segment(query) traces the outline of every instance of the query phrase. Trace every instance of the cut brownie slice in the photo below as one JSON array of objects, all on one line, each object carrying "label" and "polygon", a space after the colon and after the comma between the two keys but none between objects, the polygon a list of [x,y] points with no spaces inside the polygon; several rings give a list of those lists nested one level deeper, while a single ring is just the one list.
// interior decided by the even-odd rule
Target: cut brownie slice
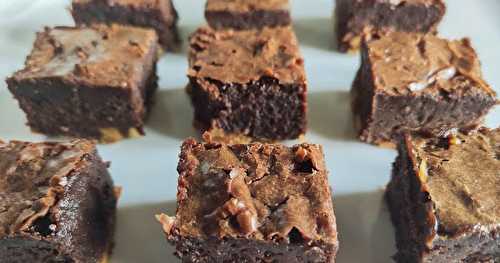
[{"label": "cut brownie slice", "polygon": [[178,207],[176,217],[170,217],[163,214],[156,217],[162,224],[169,241],[176,246],[178,256],[185,262],[334,262],[338,245],[336,225],[329,185],[321,145],[303,144],[292,147],[269,144],[247,144],[231,145],[212,143],[201,144],[193,140],[188,140],[183,143],[178,170],[180,174],[178,188]]},{"label": "cut brownie slice", "polygon": [[446,8],[443,0],[336,0],[335,19],[339,50],[343,52],[356,51],[360,46],[363,35],[369,38],[386,34],[394,31],[424,33],[435,33],[438,24],[442,19],[445,13]]},{"label": "cut brownie slice", "polygon": [[156,68],[157,52],[157,38],[154,31],[138,28],[117,26],[96,26],[92,28],[75,28],[65,27],[47,28],[44,32],[38,33],[32,53],[28,57],[24,68],[7,79],[8,87],[18,101],[22,109],[26,112],[29,124],[33,131],[49,135],[63,135],[87,138],[95,138],[105,142],[112,142],[127,137],[143,135],[143,124],[157,86]]},{"label": "cut brownie slice", "polygon": [[135,26],[155,29],[158,35],[160,43],[165,50],[174,50],[178,48],[180,40],[178,35],[177,24],[178,16],[175,8],[171,0],[77,0],[73,0],[71,12],[77,25],[88,25],[98,23],[103,23],[110,24],[115,23],[125,25]]},{"label": "cut brownie slice", "polygon": [[289,11],[289,0],[208,0],[206,4],[205,15],[207,21],[210,26],[216,29],[228,29],[230,28],[238,30],[255,29],[260,29],[264,27],[268,27],[287,26],[291,24],[291,19]]},{"label": "cut brownie slice", "polygon": [[492,130],[483,129],[468,136],[460,133],[446,138],[428,138],[405,136],[399,148],[399,155],[394,165],[392,179],[387,190],[387,198],[395,227],[398,251],[396,258],[398,262],[412,263],[413,262],[500,262],[500,129]]},{"label": "cut brownie slice", "polygon": [[115,221],[115,212],[117,199],[111,178],[107,170],[107,164],[103,162],[97,153],[95,145],[87,141],[79,140],[67,143],[33,143],[14,141],[8,143],[0,142],[0,261],[5,263],[26,262],[62,262],[89,263],[106,262],[108,255],[111,251]]},{"label": "cut brownie slice", "polygon": [[295,35],[290,27],[268,28],[261,30],[237,31],[217,31],[203,26],[192,35],[190,40],[189,61],[190,67],[188,74],[190,81],[188,88],[195,110],[195,125],[203,131],[207,130],[212,133],[221,134],[228,136],[238,137],[243,141],[250,138],[258,140],[276,140],[293,139],[305,133],[306,127],[306,94],[307,88],[303,62],[299,50]]},{"label": "cut brownie slice", "polygon": [[352,88],[353,109],[362,140],[370,143],[379,144],[391,143],[401,132],[410,131],[437,135],[454,128],[465,129],[472,129],[480,124],[484,116],[496,103],[496,94],[482,78],[479,60],[468,39],[449,41],[434,36],[408,33],[393,33],[381,38],[364,43],[362,49],[362,64]]}]

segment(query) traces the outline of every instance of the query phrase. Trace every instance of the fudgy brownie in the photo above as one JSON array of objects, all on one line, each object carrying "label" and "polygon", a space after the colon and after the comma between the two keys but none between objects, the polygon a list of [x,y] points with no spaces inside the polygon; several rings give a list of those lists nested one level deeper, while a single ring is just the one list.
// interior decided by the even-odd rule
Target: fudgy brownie
[{"label": "fudgy brownie", "polygon": [[268,27],[287,26],[291,24],[291,19],[289,11],[289,0],[207,0],[205,12],[205,16],[207,21],[210,26],[216,29],[227,29],[231,28],[237,30],[256,29],[260,29],[264,27]]},{"label": "fudgy brownie", "polygon": [[189,81],[188,89],[195,111],[195,125],[203,131],[207,130],[211,133],[224,135],[240,141],[247,141],[251,138],[258,140],[276,140],[293,139],[305,133],[306,127],[306,100],[307,84],[304,71],[303,59],[300,54],[296,37],[290,27],[266,28],[259,30],[237,31],[230,30],[216,31],[207,27],[201,27],[190,37],[189,62],[190,67],[188,73]]},{"label": "fudgy brownie", "polygon": [[386,195],[396,230],[398,252],[395,258],[397,262],[413,263],[432,262],[500,262],[500,129],[490,130],[482,129],[467,136],[460,133],[444,138],[426,138],[408,135],[403,138],[399,148],[399,154],[393,168],[392,180],[388,186]]},{"label": "fudgy brownie", "polygon": [[339,50],[343,52],[354,51],[359,49],[363,35],[369,38],[386,34],[393,31],[427,33],[435,33],[438,24],[442,19],[446,11],[446,7],[443,0],[336,0],[335,19],[338,43]]},{"label": "fudgy brownie", "polygon": [[170,51],[178,48],[180,41],[177,28],[178,15],[174,6],[171,0],[73,0],[72,3],[71,13],[77,25],[88,25],[96,23],[104,23],[109,24],[114,23],[155,29],[158,35],[159,41],[163,48]]},{"label": "fudgy brownie", "polygon": [[407,131],[413,131],[437,135],[453,128],[457,128],[465,130],[477,127],[481,122],[484,116],[497,102],[495,93],[483,79],[478,58],[468,39],[449,41],[430,35],[396,32],[379,39],[366,42],[362,45],[361,67],[352,86],[353,110],[362,141],[377,144],[393,143],[397,135]]},{"label": "fudgy brownie", "polygon": [[24,68],[7,79],[8,87],[18,101],[22,109],[26,112],[29,124],[33,131],[49,135],[62,135],[98,139],[103,142],[112,142],[127,137],[134,137],[143,134],[143,124],[157,86],[156,66],[157,54],[157,37],[153,30],[131,27],[97,25],[91,28],[81,28],[63,27],[47,28],[37,35],[33,50],[28,57]]},{"label": "fudgy brownie", "polygon": [[185,262],[334,262],[338,245],[336,226],[331,195],[321,145],[302,144],[291,147],[275,144],[246,144],[230,145],[214,143],[198,143],[190,138],[183,143],[178,168],[179,176],[177,201],[178,207],[176,217],[170,217],[163,214],[157,216],[169,241],[176,246],[178,256]]},{"label": "fudgy brownie", "polygon": [[0,141],[0,261],[4,263],[35,262],[48,262],[105,263],[112,249],[117,195],[112,180],[107,170],[108,165],[99,157],[94,144],[83,140],[64,143],[33,143],[14,141],[7,143]]}]

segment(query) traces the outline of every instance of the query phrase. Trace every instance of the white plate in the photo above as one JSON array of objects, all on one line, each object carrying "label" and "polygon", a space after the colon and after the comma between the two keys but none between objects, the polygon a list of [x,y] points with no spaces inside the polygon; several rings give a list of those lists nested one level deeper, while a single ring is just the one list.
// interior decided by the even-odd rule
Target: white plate
[{"label": "white plate", "polygon": [[[334,201],[341,245],[337,262],[390,262],[390,256],[395,252],[393,232],[386,208],[382,201],[382,190],[388,181],[391,165],[395,157],[395,151],[376,147],[358,142],[354,138],[350,117],[348,91],[359,63],[359,56],[340,54],[331,49],[333,0],[294,0],[293,5],[293,15],[296,32],[300,40],[310,86],[309,103],[310,107],[308,141],[323,144],[330,174],[330,183],[334,191]],[[112,162],[111,172],[116,184],[125,187],[119,206],[116,246],[111,262],[178,262],[171,254],[173,249],[167,244],[153,215],[160,212],[175,213],[175,200],[177,177],[176,168],[180,144],[184,137],[197,135],[191,126],[192,109],[183,89],[187,81],[186,75],[187,61],[185,54],[168,54],[159,61],[160,89],[157,95],[157,103],[146,129],[147,137],[99,147],[101,155]],[[62,25],[73,25],[72,20],[66,9],[70,1],[54,0],[22,1],[7,0],[0,2],[0,79],[4,78],[23,66],[25,57],[31,49],[35,34],[45,26]],[[500,29],[500,0],[471,1],[467,0],[448,1],[448,11],[440,29],[442,36],[455,38],[469,36],[482,61],[484,77],[496,90],[500,92]],[[43,140],[43,136],[32,135],[25,125],[25,117],[7,91],[5,83],[0,82],[0,137],[4,139]],[[178,0],[174,2],[180,14],[180,27],[184,38],[198,26],[204,23],[203,12],[203,0]],[[500,111],[496,108],[487,118],[488,127],[497,127],[500,123]]]}]

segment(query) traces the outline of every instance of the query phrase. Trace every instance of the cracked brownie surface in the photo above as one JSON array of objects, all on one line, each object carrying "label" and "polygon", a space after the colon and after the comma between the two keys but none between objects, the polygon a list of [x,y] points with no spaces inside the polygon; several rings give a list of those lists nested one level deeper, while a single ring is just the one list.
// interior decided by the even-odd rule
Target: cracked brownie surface
[{"label": "cracked brownie surface", "polygon": [[[293,262],[333,262],[338,244],[335,219],[322,150],[319,145],[305,144],[288,147],[280,145],[266,144],[230,145],[206,143],[202,144],[190,139],[183,143],[178,170],[180,174],[178,189],[178,208],[176,217],[159,216],[169,239],[177,245],[178,254],[188,262],[210,262],[214,260],[229,260],[242,257],[249,262],[263,262],[267,260],[287,260]],[[229,249],[232,245],[237,248]]]}]

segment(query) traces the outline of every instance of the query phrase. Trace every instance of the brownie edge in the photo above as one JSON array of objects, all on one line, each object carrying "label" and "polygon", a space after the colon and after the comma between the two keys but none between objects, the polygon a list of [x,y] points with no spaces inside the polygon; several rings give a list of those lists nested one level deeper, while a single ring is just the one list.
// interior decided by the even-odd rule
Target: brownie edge
[{"label": "brownie edge", "polygon": [[190,139],[183,142],[178,169],[179,175],[176,216],[158,215],[157,219],[162,225],[168,241],[176,246],[176,255],[186,262],[334,262],[338,246],[337,232],[332,200],[322,153],[321,146],[312,144],[302,144],[291,147],[275,144],[240,144],[200,143]]}]

